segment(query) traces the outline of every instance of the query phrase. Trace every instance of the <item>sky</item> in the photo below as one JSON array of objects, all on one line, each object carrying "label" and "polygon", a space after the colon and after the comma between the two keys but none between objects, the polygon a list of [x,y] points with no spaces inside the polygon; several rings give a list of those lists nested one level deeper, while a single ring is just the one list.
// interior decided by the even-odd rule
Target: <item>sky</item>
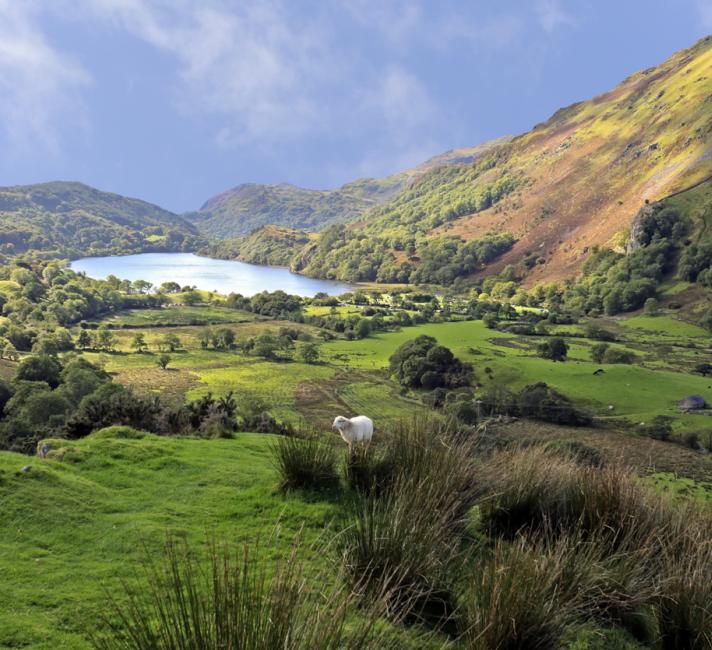
[{"label": "sky", "polygon": [[448,149],[476,144],[499,136],[527,131],[559,108],[607,90],[634,71],[654,65],[712,31],[712,0],[0,0],[0,186],[72,179],[103,189],[147,200],[177,212],[196,209],[215,194],[244,182],[288,183],[325,190],[360,177],[379,177],[402,170]]}]

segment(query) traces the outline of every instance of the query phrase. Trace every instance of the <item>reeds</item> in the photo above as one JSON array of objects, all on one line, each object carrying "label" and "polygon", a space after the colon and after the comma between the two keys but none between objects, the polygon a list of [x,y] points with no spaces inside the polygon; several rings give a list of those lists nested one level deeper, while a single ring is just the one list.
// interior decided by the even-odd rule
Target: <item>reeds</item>
[{"label": "reeds", "polygon": [[375,630],[374,624],[380,613],[376,606],[367,611],[362,610],[360,618],[352,620],[356,596],[341,581],[322,575],[308,579],[299,557],[299,544],[294,544],[290,553],[269,572],[255,548],[210,544],[207,565],[198,561],[186,543],[168,542],[162,563],[147,565],[145,579],[134,585],[125,585],[124,598],[111,601],[104,634],[93,638],[94,646],[100,650],[331,650],[346,648],[353,650],[374,650],[391,646]]},{"label": "reeds", "polygon": [[327,490],[338,488],[340,480],[337,464],[337,453],[334,447],[314,436],[304,437],[281,437],[272,445],[274,464],[280,478],[280,489],[285,491],[292,489]]}]

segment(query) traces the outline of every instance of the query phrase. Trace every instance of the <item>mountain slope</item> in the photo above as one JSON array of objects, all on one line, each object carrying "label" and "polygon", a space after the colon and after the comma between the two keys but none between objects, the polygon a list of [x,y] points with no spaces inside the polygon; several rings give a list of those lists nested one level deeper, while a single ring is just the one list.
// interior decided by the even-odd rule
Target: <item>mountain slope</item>
[{"label": "mountain slope", "polygon": [[185,217],[197,225],[208,236],[224,239],[247,234],[264,225],[277,225],[309,231],[319,231],[330,225],[355,221],[362,217],[369,209],[387,202],[402,191],[414,180],[435,167],[471,162],[494,146],[509,141],[508,136],[497,140],[472,147],[451,150],[434,157],[415,167],[381,179],[363,178],[346,184],[335,190],[310,190],[287,184],[266,185],[250,183],[239,185],[210,199],[196,212],[186,213]]},{"label": "mountain slope", "polygon": [[712,37],[706,37],[691,48],[679,52],[659,66],[634,74],[608,93],[558,111],[551,119],[505,144],[496,147],[473,163],[429,170],[392,201],[369,212],[352,237],[381,237],[392,249],[392,257],[398,265],[418,266],[421,249],[447,236],[470,242],[495,233],[510,233],[517,241],[511,249],[487,267],[486,273],[498,272],[508,264],[517,265],[527,284],[563,279],[578,274],[594,246],[624,247],[634,217],[646,201],[656,201],[712,175]]},{"label": "mountain slope", "polygon": [[0,187],[0,257],[7,257],[31,250],[43,256],[79,257],[83,255],[122,254],[150,251],[178,251],[191,249],[201,241],[197,228],[177,215],[150,203],[95,189],[80,183],[66,182],[51,182],[35,185]]}]

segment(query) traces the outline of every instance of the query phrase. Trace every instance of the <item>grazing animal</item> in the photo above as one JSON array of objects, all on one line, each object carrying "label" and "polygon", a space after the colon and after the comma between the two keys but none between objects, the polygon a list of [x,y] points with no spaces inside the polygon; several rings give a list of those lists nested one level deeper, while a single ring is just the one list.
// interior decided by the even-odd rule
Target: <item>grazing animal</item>
[{"label": "grazing animal", "polygon": [[336,416],[332,427],[338,430],[342,438],[349,446],[349,450],[352,451],[353,443],[360,442],[370,443],[373,433],[374,426],[372,420],[365,416],[357,416],[350,419],[343,416]]}]

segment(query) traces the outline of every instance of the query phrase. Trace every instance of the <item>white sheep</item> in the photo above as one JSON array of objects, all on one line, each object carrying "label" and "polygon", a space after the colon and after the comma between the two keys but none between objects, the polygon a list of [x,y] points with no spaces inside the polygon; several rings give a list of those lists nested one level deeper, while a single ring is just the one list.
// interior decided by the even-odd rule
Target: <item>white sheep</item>
[{"label": "white sheep", "polygon": [[349,419],[343,416],[337,416],[334,421],[333,427],[339,431],[342,438],[349,446],[350,453],[354,442],[361,442],[370,443],[373,433],[374,427],[373,422],[370,418],[361,415]]}]

